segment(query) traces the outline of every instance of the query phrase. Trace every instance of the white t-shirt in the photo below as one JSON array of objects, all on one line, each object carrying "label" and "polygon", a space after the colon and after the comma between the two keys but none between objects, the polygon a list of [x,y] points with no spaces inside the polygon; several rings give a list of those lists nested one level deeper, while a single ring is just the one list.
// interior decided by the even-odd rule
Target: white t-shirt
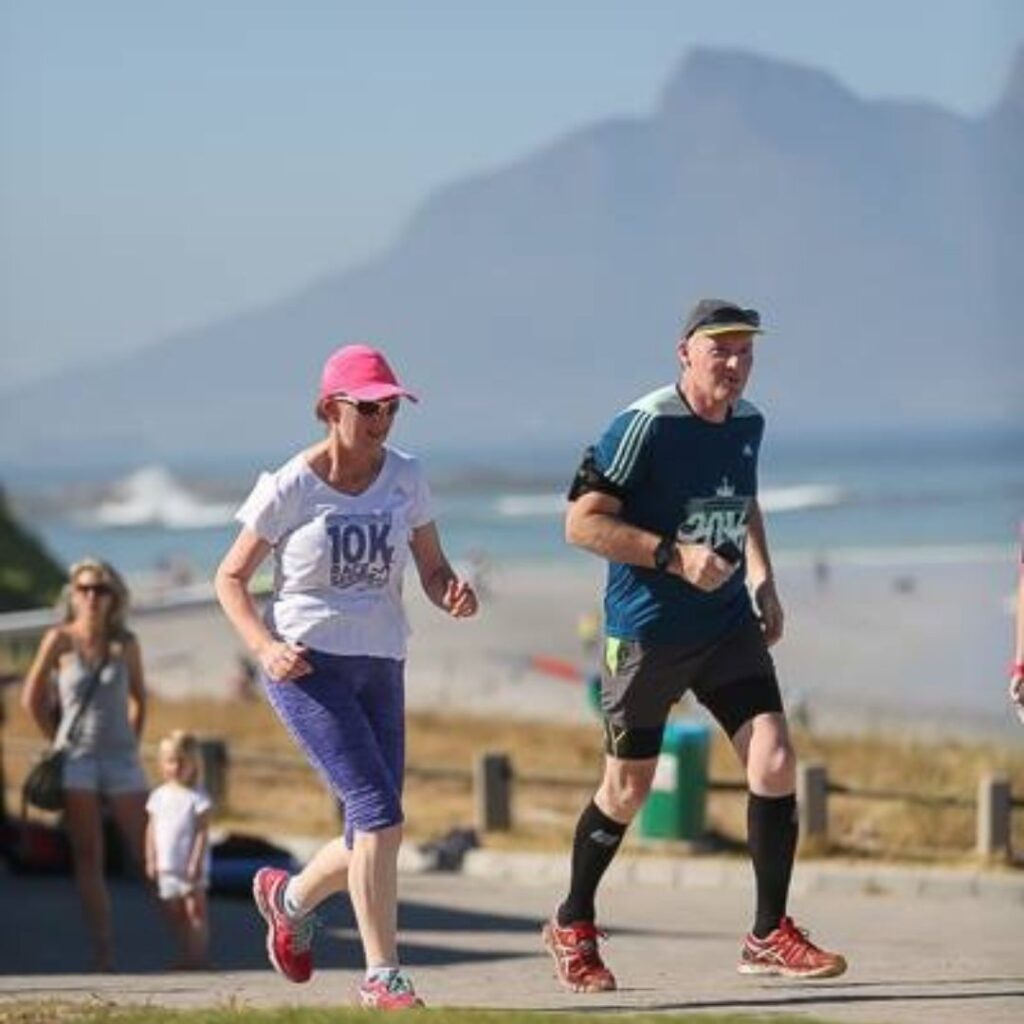
[{"label": "white t-shirt", "polygon": [[409,629],[402,603],[402,577],[408,559],[411,531],[433,520],[429,490],[417,458],[387,446],[378,478],[360,495],[345,495],[318,478],[301,452],[272,473],[263,473],[235,518],[273,546],[275,565],[274,593],[266,612],[267,627],[280,638],[332,654],[404,658]]},{"label": "white t-shirt", "polygon": [[[183,877],[187,874],[189,858],[197,831],[199,816],[207,812],[211,807],[210,797],[202,787],[191,788],[174,782],[168,782],[154,789],[149,795],[146,806],[153,828],[157,870],[162,873],[169,873]],[[202,873],[203,878],[208,878],[210,867],[210,851],[207,845]]]}]

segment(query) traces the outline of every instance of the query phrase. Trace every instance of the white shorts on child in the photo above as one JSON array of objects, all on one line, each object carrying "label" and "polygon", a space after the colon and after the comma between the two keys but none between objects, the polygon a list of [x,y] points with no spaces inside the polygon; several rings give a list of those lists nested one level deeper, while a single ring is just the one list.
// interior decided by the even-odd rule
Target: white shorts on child
[{"label": "white shorts on child", "polygon": [[208,888],[209,880],[205,876],[194,882],[181,875],[171,872],[159,872],[157,878],[158,897],[163,900],[179,899]]}]

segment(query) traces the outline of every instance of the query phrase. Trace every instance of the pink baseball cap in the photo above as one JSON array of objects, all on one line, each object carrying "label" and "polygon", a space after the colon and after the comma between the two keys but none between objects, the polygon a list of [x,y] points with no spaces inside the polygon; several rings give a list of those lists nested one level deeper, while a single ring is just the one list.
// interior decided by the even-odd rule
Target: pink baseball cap
[{"label": "pink baseball cap", "polygon": [[362,344],[353,344],[339,348],[327,359],[322,371],[319,397],[321,401],[334,395],[343,394],[359,400],[378,401],[397,396],[404,397],[416,402],[418,398],[400,384],[383,354],[372,347]]}]

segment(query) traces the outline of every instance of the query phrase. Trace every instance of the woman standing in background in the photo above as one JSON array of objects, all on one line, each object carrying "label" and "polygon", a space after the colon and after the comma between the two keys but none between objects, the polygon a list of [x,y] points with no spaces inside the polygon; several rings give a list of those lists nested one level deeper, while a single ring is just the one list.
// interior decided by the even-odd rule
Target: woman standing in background
[{"label": "woman standing in background", "polygon": [[145,803],[149,786],[139,758],[139,741],[144,723],[146,695],[139,642],[124,624],[129,592],[117,570],[106,563],[89,557],[72,565],[60,600],[61,622],[45,633],[24,683],[21,701],[47,740],[66,743],[65,733],[83,699],[89,698],[75,735],[67,745],[64,767],[65,819],[71,843],[75,879],[93,946],[94,967],[101,972],[115,968],[110,899],[104,876],[105,857],[101,800],[105,799],[137,867],[144,863]]}]

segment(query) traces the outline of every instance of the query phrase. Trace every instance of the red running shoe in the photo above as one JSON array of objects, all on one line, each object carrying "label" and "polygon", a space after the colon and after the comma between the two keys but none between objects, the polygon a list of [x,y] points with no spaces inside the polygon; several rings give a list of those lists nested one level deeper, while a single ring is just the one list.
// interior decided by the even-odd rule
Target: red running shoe
[{"label": "red running shoe", "polygon": [[598,950],[598,939],[607,937],[592,922],[580,921],[561,927],[553,917],[542,926],[542,938],[545,946],[554,959],[558,980],[572,992],[595,992],[614,991],[617,986],[614,976],[603,963]]},{"label": "red running shoe", "polygon": [[784,917],[777,928],[762,940],[751,934],[746,935],[737,970],[743,974],[776,975],[801,978],[822,978],[835,977],[844,973],[847,968],[846,960],[842,955],[824,950],[812,943],[806,930],[797,927],[790,917]]},{"label": "red running shoe", "polygon": [[266,945],[268,956],[274,968],[289,981],[300,983],[308,981],[312,973],[311,945],[316,922],[315,916],[310,914],[297,921],[293,921],[283,912],[283,891],[290,877],[286,871],[274,868],[262,868],[256,872],[253,881],[253,896],[257,909],[268,925]]}]

